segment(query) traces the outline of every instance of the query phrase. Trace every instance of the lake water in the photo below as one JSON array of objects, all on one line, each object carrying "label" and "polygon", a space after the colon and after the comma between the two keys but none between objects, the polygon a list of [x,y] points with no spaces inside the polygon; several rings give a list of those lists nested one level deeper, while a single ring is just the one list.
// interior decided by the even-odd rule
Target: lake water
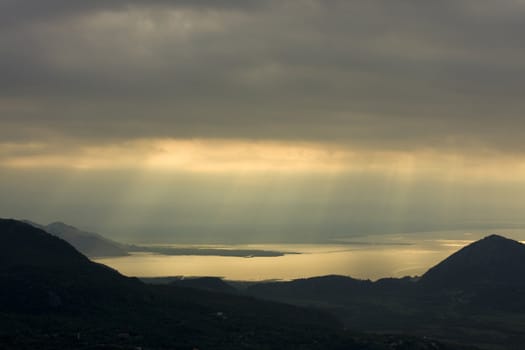
[{"label": "lake water", "polygon": [[[108,265],[126,275],[142,277],[177,276],[217,276],[232,280],[256,281],[274,279],[287,280],[299,278],[333,274],[345,275],[357,278],[374,280],[384,277],[396,277],[421,275],[429,268],[469,243],[489,234],[481,232],[446,231],[417,233],[352,237],[328,244],[261,244],[239,245],[207,245],[206,247],[229,249],[255,249],[302,253],[273,257],[251,257],[195,256],[189,255],[173,256],[145,253],[138,253],[125,257],[96,259],[96,261]],[[497,230],[498,233],[520,241],[525,240],[524,230]],[[196,248],[203,247],[202,245],[183,245]]]}]

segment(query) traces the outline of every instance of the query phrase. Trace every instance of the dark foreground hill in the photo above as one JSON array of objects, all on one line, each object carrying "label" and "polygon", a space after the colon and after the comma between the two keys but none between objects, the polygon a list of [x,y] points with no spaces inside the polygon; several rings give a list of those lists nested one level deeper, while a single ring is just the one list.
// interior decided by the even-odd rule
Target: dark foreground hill
[{"label": "dark foreground hill", "polygon": [[490,349],[522,349],[525,342],[525,245],[497,235],[492,235],[465,247],[431,269],[420,278],[382,279],[375,282],[359,280],[342,276],[327,276],[283,282],[262,283],[249,286],[246,291],[249,295],[306,306],[315,306],[329,311],[343,319],[347,327],[364,331],[391,332],[407,332],[475,345]]},{"label": "dark foreground hill", "polygon": [[66,242],[39,229],[18,221],[0,219],[0,349],[195,349],[395,349],[454,349],[458,347],[444,345],[430,340],[404,336],[357,335],[344,331],[337,320],[324,312],[247,297],[216,293],[171,285],[165,286],[146,285],[136,279],[124,277],[117,272],[102,265],[93,263]]},{"label": "dark foreground hill", "polygon": [[496,235],[491,235],[469,245],[463,248],[432,268],[422,276],[421,283],[436,288],[452,288],[473,289],[501,287],[525,287],[525,245],[513,240]]}]

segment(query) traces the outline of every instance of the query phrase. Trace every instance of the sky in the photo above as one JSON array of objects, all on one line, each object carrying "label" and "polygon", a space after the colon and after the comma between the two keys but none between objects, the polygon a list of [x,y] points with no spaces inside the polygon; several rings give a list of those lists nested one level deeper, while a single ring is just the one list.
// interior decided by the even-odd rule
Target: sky
[{"label": "sky", "polygon": [[0,0],[0,217],[25,218],[44,223],[59,220],[115,238],[149,241],[311,242],[364,234],[444,229],[524,227],[525,161],[524,129],[525,92],[525,0],[362,1],[314,0],[182,0],[178,1],[96,0]]}]

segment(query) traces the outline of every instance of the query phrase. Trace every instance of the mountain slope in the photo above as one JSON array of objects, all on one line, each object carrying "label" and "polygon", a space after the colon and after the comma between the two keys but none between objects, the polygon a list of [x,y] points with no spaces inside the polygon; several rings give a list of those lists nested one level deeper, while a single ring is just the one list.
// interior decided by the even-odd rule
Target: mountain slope
[{"label": "mountain slope", "polygon": [[0,245],[1,249],[0,256],[1,267],[27,266],[53,268],[61,268],[67,266],[79,266],[90,264],[89,260],[84,256],[71,247],[68,243],[61,239],[57,239],[41,229],[34,228],[15,220],[8,220],[0,219]]},{"label": "mountain slope", "polygon": [[130,295],[139,286],[139,282],[135,279],[124,277],[114,270],[103,265],[92,262],[65,241],[49,234],[42,230],[18,221],[0,219],[0,286],[3,291],[0,295],[0,308],[8,310],[45,310],[57,308],[70,310],[99,304],[101,302],[108,302]]},{"label": "mountain slope", "polygon": [[422,276],[420,283],[425,285],[442,288],[456,287],[470,289],[488,287],[493,288],[501,286],[525,286],[525,245],[513,240],[496,235],[490,235],[463,248],[429,270]]}]

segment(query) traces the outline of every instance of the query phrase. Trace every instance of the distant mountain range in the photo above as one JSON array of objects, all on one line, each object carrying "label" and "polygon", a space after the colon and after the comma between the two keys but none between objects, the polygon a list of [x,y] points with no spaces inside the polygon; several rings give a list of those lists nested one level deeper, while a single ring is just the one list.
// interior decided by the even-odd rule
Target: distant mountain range
[{"label": "distant mountain range", "polygon": [[[92,262],[65,241],[38,228],[19,221],[0,219],[0,329],[0,349],[7,349],[165,349],[357,349],[422,349],[459,349],[464,347],[444,344],[434,340],[402,335],[388,336],[352,333],[343,329],[337,319],[325,312],[306,308],[259,300],[250,297],[205,291],[172,285],[157,286],[144,284],[137,279],[126,277],[103,265]],[[216,285],[216,281],[210,281],[204,285]]]}]

